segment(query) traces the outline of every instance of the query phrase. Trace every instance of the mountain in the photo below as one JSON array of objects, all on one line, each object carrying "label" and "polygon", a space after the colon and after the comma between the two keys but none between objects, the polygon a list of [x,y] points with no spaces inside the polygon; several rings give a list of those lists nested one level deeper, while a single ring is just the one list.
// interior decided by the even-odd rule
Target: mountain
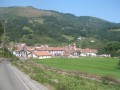
[{"label": "mountain", "polygon": [[1,7],[0,10],[0,14],[7,14],[19,16],[24,17],[22,16],[29,17],[33,17],[46,16],[48,15],[49,16],[53,14],[54,13],[52,13],[49,11],[40,10],[30,6],[26,7],[20,7],[16,6],[14,7]]},{"label": "mountain", "polygon": [[19,42],[24,42],[31,45],[32,44],[39,43],[46,44],[63,44],[72,42],[76,41],[78,37],[95,38],[95,39],[104,40],[116,41],[120,41],[120,33],[119,31],[120,27],[120,23],[115,23],[100,19],[95,17],[87,16],[79,16],[79,17],[72,14],[66,13],[62,13],[55,11],[49,10],[45,10],[37,9],[33,7],[29,6],[25,7],[20,7],[17,6],[13,7],[0,7],[0,20],[3,21],[3,19],[8,21],[5,23],[5,27],[6,33],[7,36],[10,41]]}]

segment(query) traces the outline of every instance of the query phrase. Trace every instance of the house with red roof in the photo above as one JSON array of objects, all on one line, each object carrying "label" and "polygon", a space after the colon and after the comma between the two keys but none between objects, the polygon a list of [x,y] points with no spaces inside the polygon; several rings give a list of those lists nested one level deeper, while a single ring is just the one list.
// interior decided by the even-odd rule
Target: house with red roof
[{"label": "house with red roof", "polygon": [[51,58],[52,55],[48,52],[50,51],[34,51],[32,54],[32,58],[36,58],[40,59]]},{"label": "house with red roof", "polygon": [[61,47],[49,47],[48,50],[51,54],[53,56],[63,56],[63,54],[65,51],[65,49]]},{"label": "house with red roof", "polygon": [[95,49],[91,49],[88,48],[84,49],[80,49],[80,56],[97,56],[97,52],[99,52]]},{"label": "house with red roof", "polygon": [[14,55],[20,58],[24,59],[31,58],[32,54],[32,52],[36,49],[33,47],[29,47],[23,44],[20,44],[19,46],[18,44],[16,48],[18,48],[14,51],[13,52]]},{"label": "house with red roof", "polygon": [[24,51],[25,45],[23,44],[19,44],[21,45],[17,45],[16,49],[17,48],[14,52],[13,50],[13,55],[17,56],[18,57],[22,57],[26,56],[26,52]]}]

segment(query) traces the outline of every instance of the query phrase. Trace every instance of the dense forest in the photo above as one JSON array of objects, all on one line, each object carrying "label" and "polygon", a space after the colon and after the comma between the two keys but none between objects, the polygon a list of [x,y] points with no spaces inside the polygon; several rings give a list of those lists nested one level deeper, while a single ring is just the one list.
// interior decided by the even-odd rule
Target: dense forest
[{"label": "dense forest", "polygon": [[[5,32],[7,40],[8,41],[19,42],[23,42],[29,44],[27,45],[40,44],[59,45],[64,45],[68,44],[72,42],[76,42],[78,47],[85,48],[87,47],[100,49],[104,47],[109,42],[116,41],[120,41],[120,25],[119,23],[115,23],[100,19],[95,17],[87,16],[76,16],[72,14],[66,13],[62,13],[54,11],[46,10],[42,10],[34,8],[29,6],[30,7],[1,7],[0,10],[0,22],[1,20],[5,27]],[[0,24],[0,29],[4,28],[1,26],[2,24]],[[0,33],[2,33],[2,30],[0,30]],[[3,21],[7,21],[7,23],[4,23],[5,22]],[[83,39],[78,39],[81,38]]]}]

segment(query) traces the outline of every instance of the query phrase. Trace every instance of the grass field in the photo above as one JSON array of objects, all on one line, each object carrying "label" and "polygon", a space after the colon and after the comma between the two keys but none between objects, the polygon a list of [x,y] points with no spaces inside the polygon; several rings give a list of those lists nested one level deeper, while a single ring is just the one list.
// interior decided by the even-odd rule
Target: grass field
[{"label": "grass field", "polygon": [[[120,88],[120,84],[118,83],[111,83],[111,79],[113,80],[117,80],[113,78],[110,79],[106,78],[105,78],[98,82],[98,81],[85,78],[81,77],[77,74],[71,75],[60,74],[55,71],[50,70],[49,66],[50,67],[51,67],[73,71],[78,70],[76,71],[81,71],[98,74],[100,73],[100,75],[104,75],[109,73],[115,76],[115,77],[119,77],[120,73],[119,72],[116,68],[117,59],[107,58],[78,58],[74,59],[66,58],[50,58],[52,59],[34,60],[30,60],[23,62],[22,62],[18,60],[15,60],[11,63],[16,66],[22,71],[29,75],[30,77],[31,78],[41,83],[49,88],[51,89],[49,90],[119,90]],[[47,66],[47,68],[43,67],[43,65]],[[36,63],[44,64],[42,65],[40,65]],[[56,70],[55,68],[54,70]],[[62,71],[61,69],[60,71]]]},{"label": "grass field", "polygon": [[109,82],[106,83],[102,81],[103,82],[100,82],[93,80],[88,79],[79,77],[78,75],[73,76],[69,75],[65,75],[57,74],[56,72],[52,71],[42,68],[38,67],[38,64],[33,63],[35,62],[32,63],[28,61],[25,62],[15,61],[11,63],[16,66],[22,71],[29,75],[30,77],[31,78],[41,83],[46,86],[47,85],[50,90],[119,90],[120,88],[120,84],[115,83],[111,84],[113,83],[107,83]]},{"label": "grass field", "polygon": [[53,58],[40,60],[36,60],[36,62],[45,65],[43,66],[53,67],[55,68],[68,70],[77,71],[85,72],[93,74],[102,75],[112,75],[112,76],[120,79],[120,70],[118,69],[117,68],[117,64],[118,60],[114,58],[94,58],[86,57],[88,58],[84,57],[79,57],[81,58]]}]

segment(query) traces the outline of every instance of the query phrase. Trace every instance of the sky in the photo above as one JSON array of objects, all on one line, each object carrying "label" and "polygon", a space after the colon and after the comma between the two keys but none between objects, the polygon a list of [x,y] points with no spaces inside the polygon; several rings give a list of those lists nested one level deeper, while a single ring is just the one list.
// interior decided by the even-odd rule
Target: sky
[{"label": "sky", "polygon": [[73,14],[77,16],[91,16],[103,19],[111,22],[120,23],[120,0],[0,0],[0,7],[17,6],[32,6],[39,9],[48,10],[53,10],[58,11],[64,13],[69,13]]}]

